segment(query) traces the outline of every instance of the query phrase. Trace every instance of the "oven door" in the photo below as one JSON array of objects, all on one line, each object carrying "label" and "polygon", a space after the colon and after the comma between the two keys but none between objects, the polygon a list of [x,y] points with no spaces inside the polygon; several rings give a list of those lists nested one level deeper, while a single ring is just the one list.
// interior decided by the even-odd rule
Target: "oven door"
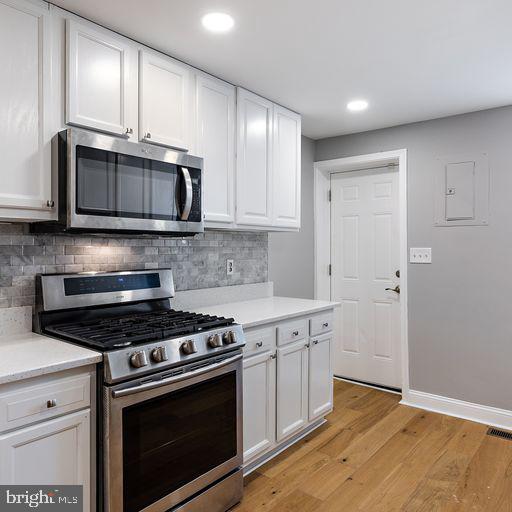
[{"label": "oven door", "polygon": [[203,231],[203,223],[201,205],[202,159],[164,148],[130,142],[119,138],[76,129],[69,129],[64,132],[66,151],[66,179],[62,181],[63,186],[69,184],[63,192],[67,197],[67,228],[112,231],[147,231],[196,233]]},{"label": "oven door", "polygon": [[141,378],[133,384],[104,387],[105,411],[104,447],[105,469],[105,511],[112,512],[166,511],[241,466],[243,457],[242,438],[242,355],[238,353],[197,368],[191,367],[187,373],[146,382]]}]

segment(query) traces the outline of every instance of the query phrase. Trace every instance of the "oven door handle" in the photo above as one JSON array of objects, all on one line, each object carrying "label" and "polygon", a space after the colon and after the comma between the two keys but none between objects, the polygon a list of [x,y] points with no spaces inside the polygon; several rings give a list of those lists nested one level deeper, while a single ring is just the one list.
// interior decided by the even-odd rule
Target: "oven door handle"
[{"label": "oven door handle", "polygon": [[243,354],[240,354],[226,359],[218,363],[212,364],[190,372],[156,381],[142,384],[132,387],[112,391],[112,398],[118,398],[153,389],[192,378],[206,373],[216,369],[221,368],[237,361],[243,358]]}]

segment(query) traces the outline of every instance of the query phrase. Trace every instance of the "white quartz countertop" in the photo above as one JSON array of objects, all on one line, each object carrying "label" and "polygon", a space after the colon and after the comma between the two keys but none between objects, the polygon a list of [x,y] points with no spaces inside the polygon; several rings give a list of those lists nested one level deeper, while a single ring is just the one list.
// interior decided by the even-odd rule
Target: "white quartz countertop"
[{"label": "white quartz countertop", "polygon": [[0,336],[0,384],[29,378],[95,363],[102,361],[101,353],[31,332],[20,334]]},{"label": "white quartz countertop", "polygon": [[339,303],[326,301],[281,297],[270,297],[263,298],[195,308],[197,312],[208,314],[235,318],[236,323],[241,324],[244,328],[248,328],[272,322],[280,321],[299,316],[311,314],[331,309],[340,305]]}]

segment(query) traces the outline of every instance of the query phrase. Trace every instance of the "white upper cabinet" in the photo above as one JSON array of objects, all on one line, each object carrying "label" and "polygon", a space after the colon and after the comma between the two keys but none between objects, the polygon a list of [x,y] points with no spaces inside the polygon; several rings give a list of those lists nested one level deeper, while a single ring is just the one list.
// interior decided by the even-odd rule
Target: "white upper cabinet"
[{"label": "white upper cabinet", "polygon": [[187,151],[190,147],[188,129],[188,121],[191,115],[188,99],[190,74],[189,67],[170,58],[151,51],[141,50],[139,60],[139,138],[144,141],[167,146]]},{"label": "white upper cabinet", "polygon": [[239,87],[237,98],[238,143],[237,148],[237,173],[236,202],[237,208],[236,219],[237,223],[243,225],[270,226],[272,221],[271,203],[272,199],[272,138],[273,116],[273,104],[269,101]]},{"label": "white upper cabinet", "polygon": [[0,0],[0,66],[2,73],[0,84],[0,135],[2,164],[0,172],[0,219],[11,219],[49,220],[53,214],[52,208],[50,131],[51,71],[49,20],[48,4],[17,0]]},{"label": "white upper cabinet", "polygon": [[286,228],[300,228],[301,174],[301,117],[297,114],[280,106],[274,105],[273,135],[273,204],[272,208],[273,216],[272,226]]},{"label": "white upper cabinet", "polygon": [[195,119],[196,137],[195,152],[204,159],[203,182],[205,221],[215,223],[232,224],[235,220],[234,188],[235,184],[235,163],[236,91],[234,86],[203,74],[197,74],[195,95],[196,101],[196,115]]},{"label": "white upper cabinet", "polygon": [[134,135],[136,130],[137,56],[136,48],[127,40],[111,32],[97,28],[68,19],[66,24],[67,50],[67,88],[66,123],[120,135]]}]

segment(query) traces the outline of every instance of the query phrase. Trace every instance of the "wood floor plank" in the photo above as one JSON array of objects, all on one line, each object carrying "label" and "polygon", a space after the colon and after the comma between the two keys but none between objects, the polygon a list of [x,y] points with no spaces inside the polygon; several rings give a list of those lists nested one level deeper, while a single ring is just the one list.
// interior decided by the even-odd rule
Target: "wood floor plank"
[{"label": "wood floor plank", "polygon": [[487,429],[484,425],[470,422],[463,422],[461,428],[450,440],[441,454],[428,471],[404,506],[405,510],[412,512],[443,510],[454,495],[459,481],[463,478],[467,467],[483,440]]},{"label": "wood floor plank", "polygon": [[485,426],[460,419],[399,405],[398,396],[336,380],[334,384],[334,412],[328,416],[326,423],[300,441],[254,472],[244,480],[244,500],[232,510],[238,512],[431,512],[512,512],[512,442],[487,436]]},{"label": "wood floor plank", "polygon": [[479,447],[467,468],[462,478],[458,481],[458,485],[449,502],[445,507],[446,512],[461,512],[468,510],[479,512],[487,511],[504,512],[512,512],[512,442],[495,437],[486,436]]}]

